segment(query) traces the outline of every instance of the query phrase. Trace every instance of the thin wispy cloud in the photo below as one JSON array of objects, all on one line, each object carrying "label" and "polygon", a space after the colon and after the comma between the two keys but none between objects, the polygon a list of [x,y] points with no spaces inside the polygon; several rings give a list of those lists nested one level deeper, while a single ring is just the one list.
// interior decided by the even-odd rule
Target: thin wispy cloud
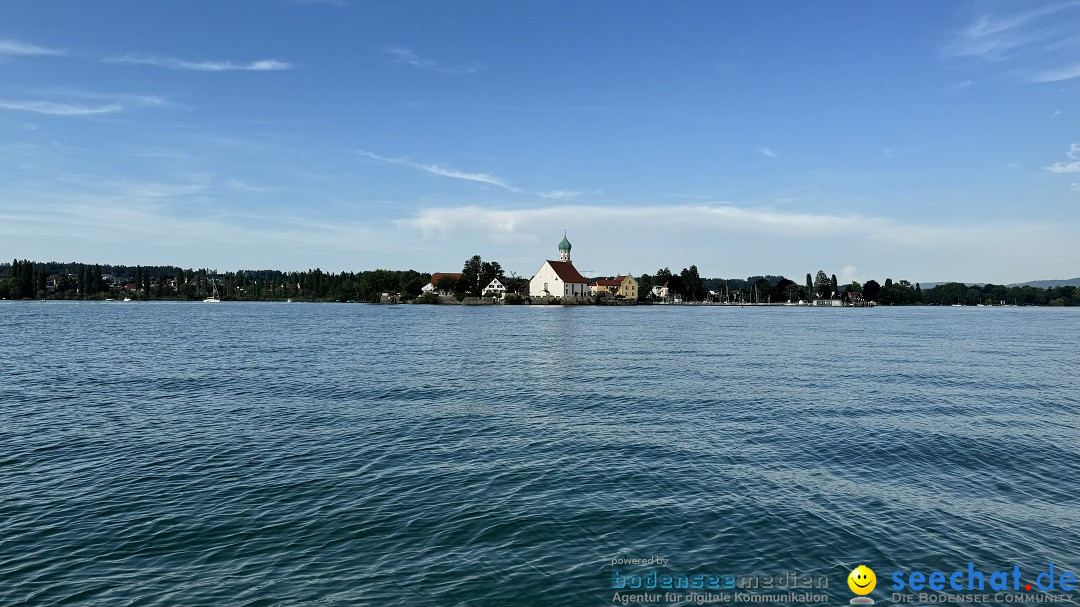
[{"label": "thin wispy cloud", "polygon": [[362,156],[386,163],[408,166],[425,172],[432,175],[480,183],[497,187],[517,193],[524,193],[525,191],[511,185],[499,178],[488,173],[481,173],[467,172],[439,165],[419,163],[402,158],[391,158],[364,151],[357,152]]},{"label": "thin wispy cloud", "polygon": [[887,158],[891,159],[895,158],[895,154],[893,149],[891,148],[885,148],[883,151],[883,155]]},{"label": "thin wispy cloud", "polygon": [[1080,1],[1072,1],[1049,4],[1025,11],[1006,15],[984,14],[977,17],[967,26],[961,29],[942,51],[947,55],[961,57],[974,57],[990,61],[1000,61],[1008,58],[1017,50],[1037,43],[1050,41],[1075,34],[1073,29],[1050,22],[1049,17],[1080,6]]},{"label": "thin wispy cloud", "polygon": [[24,94],[43,97],[61,101],[68,101],[73,99],[116,103],[126,107],[160,107],[173,106],[174,104],[165,97],[151,94],[137,94],[122,92],[111,92],[91,91],[61,87],[56,88],[47,88],[25,89]]},{"label": "thin wispy cloud", "polygon": [[518,192],[523,191],[511,186],[501,179],[486,173],[471,173],[437,165],[420,165],[421,169],[429,173],[434,175],[487,184],[502,188],[511,191]]},{"label": "thin wispy cloud", "polygon": [[1080,77],[1080,64],[1076,63],[1075,47],[1080,40],[1076,35],[1075,18],[1080,16],[1080,0],[1071,0],[1037,6],[1024,11],[1007,14],[982,14],[956,33],[942,51],[943,56],[958,58],[972,58],[1008,66],[1008,75],[1036,83],[1056,82]]},{"label": "thin wispy cloud", "polygon": [[395,63],[421,68],[431,68],[437,66],[437,62],[419,57],[413,50],[402,47],[388,47],[384,49],[384,53],[390,56]]},{"label": "thin wispy cloud", "polygon": [[1033,82],[1041,83],[1054,82],[1069,80],[1080,77],[1080,62],[1078,64],[1068,67],[1045,71],[1037,74],[1032,78]]},{"label": "thin wispy cloud", "polygon": [[[342,267],[342,260],[354,258],[357,254],[391,250],[397,235],[381,226],[377,230],[367,224],[345,220],[331,222],[300,216],[256,215],[216,210],[189,203],[204,195],[195,186],[133,183],[126,189],[123,184],[107,184],[89,191],[82,187],[56,192],[33,191],[18,197],[21,202],[0,207],[0,239],[35,257],[46,258],[51,255],[76,256],[76,252],[91,250],[104,258],[144,264],[147,257],[174,260],[182,265],[214,267],[227,259],[239,266],[277,265],[287,267],[305,263],[306,267]],[[133,249],[141,252],[142,258],[131,257]]]},{"label": "thin wispy cloud", "polygon": [[1071,190],[1075,191],[1080,192],[1080,183],[1072,183],[1070,187],[1071,187]]},{"label": "thin wispy cloud", "polygon": [[686,118],[695,116],[687,112],[676,110],[644,108],[628,106],[610,105],[551,105],[547,106],[535,105],[481,104],[479,108],[503,111],[526,112],[532,113],[536,112],[545,113],[558,112],[577,113],[622,114],[632,116],[654,116],[674,118]]},{"label": "thin wispy cloud", "polygon": [[513,185],[498,176],[485,172],[472,172],[464,171],[442,165],[416,162],[405,158],[392,158],[365,151],[358,151],[361,156],[385,163],[406,166],[436,176],[472,182],[495,187],[511,192],[519,194],[535,195],[548,200],[572,200],[583,194],[596,193],[598,191],[570,190],[559,189],[541,192],[530,191]]},{"label": "thin wispy cloud", "polygon": [[948,90],[952,92],[957,92],[965,90],[973,86],[975,82],[972,80],[967,80],[959,82],[953,84],[948,87]]},{"label": "thin wispy cloud", "polygon": [[102,105],[86,105],[70,103],[65,103],[43,100],[16,100],[0,99],[0,109],[29,112],[57,116],[88,116],[115,113],[125,110],[120,103],[113,103]]},{"label": "thin wispy cloud", "polygon": [[167,99],[155,95],[86,91],[63,88],[55,89],[27,89],[20,92],[30,98],[15,99],[9,98],[0,99],[0,109],[29,112],[40,114],[58,116],[89,116],[118,113],[137,108],[159,108],[173,106]]},{"label": "thin wispy cloud", "polygon": [[555,191],[545,192],[538,194],[543,198],[553,200],[567,200],[576,198],[581,195],[587,193],[584,191],[553,190]]},{"label": "thin wispy cloud", "polygon": [[77,186],[82,192],[114,196],[118,200],[126,200],[144,203],[167,199],[184,198],[204,193],[208,190],[208,178],[203,175],[191,175],[186,179],[174,181],[163,181],[117,177],[111,178],[102,178],[96,175],[86,174],[65,174],[56,177],[57,182]]},{"label": "thin wispy cloud", "polygon": [[771,158],[779,156],[777,152],[771,148],[762,146],[757,148],[757,151],[763,155]]},{"label": "thin wispy cloud", "polygon": [[390,46],[383,49],[384,54],[388,55],[395,64],[412,66],[417,68],[430,70],[453,75],[467,75],[477,73],[487,68],[483,63],[475,62],[449,65],[443,64],[438,61],[420,56],[411,48],[400,46]]},{"label": "thin wispy cloud", "polygon": [[1075,161],[1073,162],[1060,162],[1054,163],[1044,168],[1052,172],[1061,174],[1068,173],[1080,173],[1080,161]]},{"label": "thin wispy cloud", "polygon": [[1080,143],[1072,143],[1069,149],[1065,154],[1070,162],[1057,162],[1043,168],[1052,172],[1061,174],[1068,173],[1080,173]]},{"label": "thin wispy cloud", "polygon": [[225,185],[231,191],[245,193],[264,193],[270,190],[268,188],[248,183],[238,179],[232,178],[227,181]]},{"label": "thin wispy cloud", "polygon": [[1055,119],[1062,115],[1062,111],[1060,110],[1056,110],[1050,117],[1051,119]]},{"label": "thin wispy cloud", "polygon": [[295,69],[293,64],[273,59],[266,59],[243,63],[237,63],[227,60],[220,61],[216,60],[194,61],[168,57],[162,57],[140,53],[136,53],[121,57],[109,59],[108,62],[148,65],[177,70],[214,72],[233,71],[277,71]]},{"label": "thin wispy cloud", "polygon": [[418,230],[425,235],[438,235],[479,229],[494,234],[525,230],[531,224],[554,218],[574,217],[582,221],[593,221],[603,224],[615,219],[631,223],[640,221],[652,225],[669,225],[680,224],[701,226],[719,224],[743,230],[811,234],[823,234],[835,231],[860,229],[884,232],[895,226],[895,222],[882,218],[874,218],[857,215],[846,216],[784,212],[740,207],[728,204],[694,204],[671,206],[588,206],[584,205],[543,207],[530,209],[496,209],[473,206],[423,209],[413,217],[397,221],[399,226]]},{"label": "thin wispy cloud", "polygon": [[44,47],[9,39],[4,39],[0,41],[0,56],[57,56],[66,54],[62,50]]}]

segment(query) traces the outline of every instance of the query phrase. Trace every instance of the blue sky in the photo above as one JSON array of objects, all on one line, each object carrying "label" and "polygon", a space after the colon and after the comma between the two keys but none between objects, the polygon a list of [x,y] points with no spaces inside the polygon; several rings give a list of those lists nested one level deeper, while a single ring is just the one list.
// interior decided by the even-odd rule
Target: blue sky
[{"label": "blue sky", "polygon": [[796,278],[820,268],[846,279],[1013,281],[1080,276],[1080,2],[994,2],[374,2],[367,0],[288,0],[257,2],[69,2],[0,3],[0,257],[206,267],[350,270],[381,268],[453,271],[474,253],[528,278],[555,250],[565,228],[574,246],[574,261],[586,274],[645,273],[697,264],[703,275],[731,277],[777,272]]}]

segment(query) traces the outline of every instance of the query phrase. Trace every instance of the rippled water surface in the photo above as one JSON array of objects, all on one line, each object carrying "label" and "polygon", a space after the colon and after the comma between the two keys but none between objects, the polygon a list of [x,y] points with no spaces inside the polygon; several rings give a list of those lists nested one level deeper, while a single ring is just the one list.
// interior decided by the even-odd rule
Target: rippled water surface
[{"label": "rippled water surface", "polygon": [[[0,605],[612,605],[613,557],[663,556],[671,573],[766,574],[792,570],[829,576],[831,604],[847,603],[846,574],[864,562],[884,577],[893,570],[956,570],[971,561],[984,568],[1080,570],[1080,344],[1080,310],[1008,308],[801,309],[650,307],[628,308],[3,302],[0,311]],[[646,573],[650,567],[619,566],[620,573]]]}]

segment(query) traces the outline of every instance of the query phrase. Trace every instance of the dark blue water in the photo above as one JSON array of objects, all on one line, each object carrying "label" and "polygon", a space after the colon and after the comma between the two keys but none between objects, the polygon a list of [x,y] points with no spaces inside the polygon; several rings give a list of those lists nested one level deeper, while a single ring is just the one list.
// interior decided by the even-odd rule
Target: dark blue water
[{"label": "dark blue water", "polygon": [[0,319],[0,605],[611,605],[613,572],[642,574],[658,567],[611,565],[611,558],[663,556],[667,574],[825,574],[831,604],[847,603],[846,573],[862,562],[877,571],[881,602],[891,571],[1024,568],[1080,571],[1080,345],[1080,310],[1015,308],[785,309],[653,307],[609,308],[3,302]]}]

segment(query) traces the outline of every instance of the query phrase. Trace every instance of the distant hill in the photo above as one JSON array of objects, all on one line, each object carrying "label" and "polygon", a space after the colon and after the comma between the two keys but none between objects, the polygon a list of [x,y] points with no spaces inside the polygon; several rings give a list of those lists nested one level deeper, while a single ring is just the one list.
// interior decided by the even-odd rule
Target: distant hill
[{"label": "distant hill", "polygon": [[968,283],[960,281],[945,281],[943,282],[923,282],[919,284],[922,289],[930,289],[941,285],[955,283],[959,282],[960,283],[970,287],[982,287],[987,283]]},{"label": "distant hill", "polygon": [[1022,283],[1018,286],[1029,286],[1041,288],[1050,288],[1060,286],[1080,286],[1080,277],[1076,277],[1078,278],[1054,280],[1039,280]]},{"label": "distant hill", "polygon": [[[1004,286],[1014,287],[1015,286],[1028,286],[1040,288],[1051,288],[1059,286],[1080,286],[1080,277],[1076,278],[1070,279],[1041,280],[1022,283],[1012,283]],[[933,282],[925,283],[925,282],[920,285],[923,289],[929,289],[939,285],[948,284],[948,282]],[[967,286],[972,287],[982,287],[987,283],[962,283]],[[948,281],[951,282],[962,282],[960,281]]]}]

